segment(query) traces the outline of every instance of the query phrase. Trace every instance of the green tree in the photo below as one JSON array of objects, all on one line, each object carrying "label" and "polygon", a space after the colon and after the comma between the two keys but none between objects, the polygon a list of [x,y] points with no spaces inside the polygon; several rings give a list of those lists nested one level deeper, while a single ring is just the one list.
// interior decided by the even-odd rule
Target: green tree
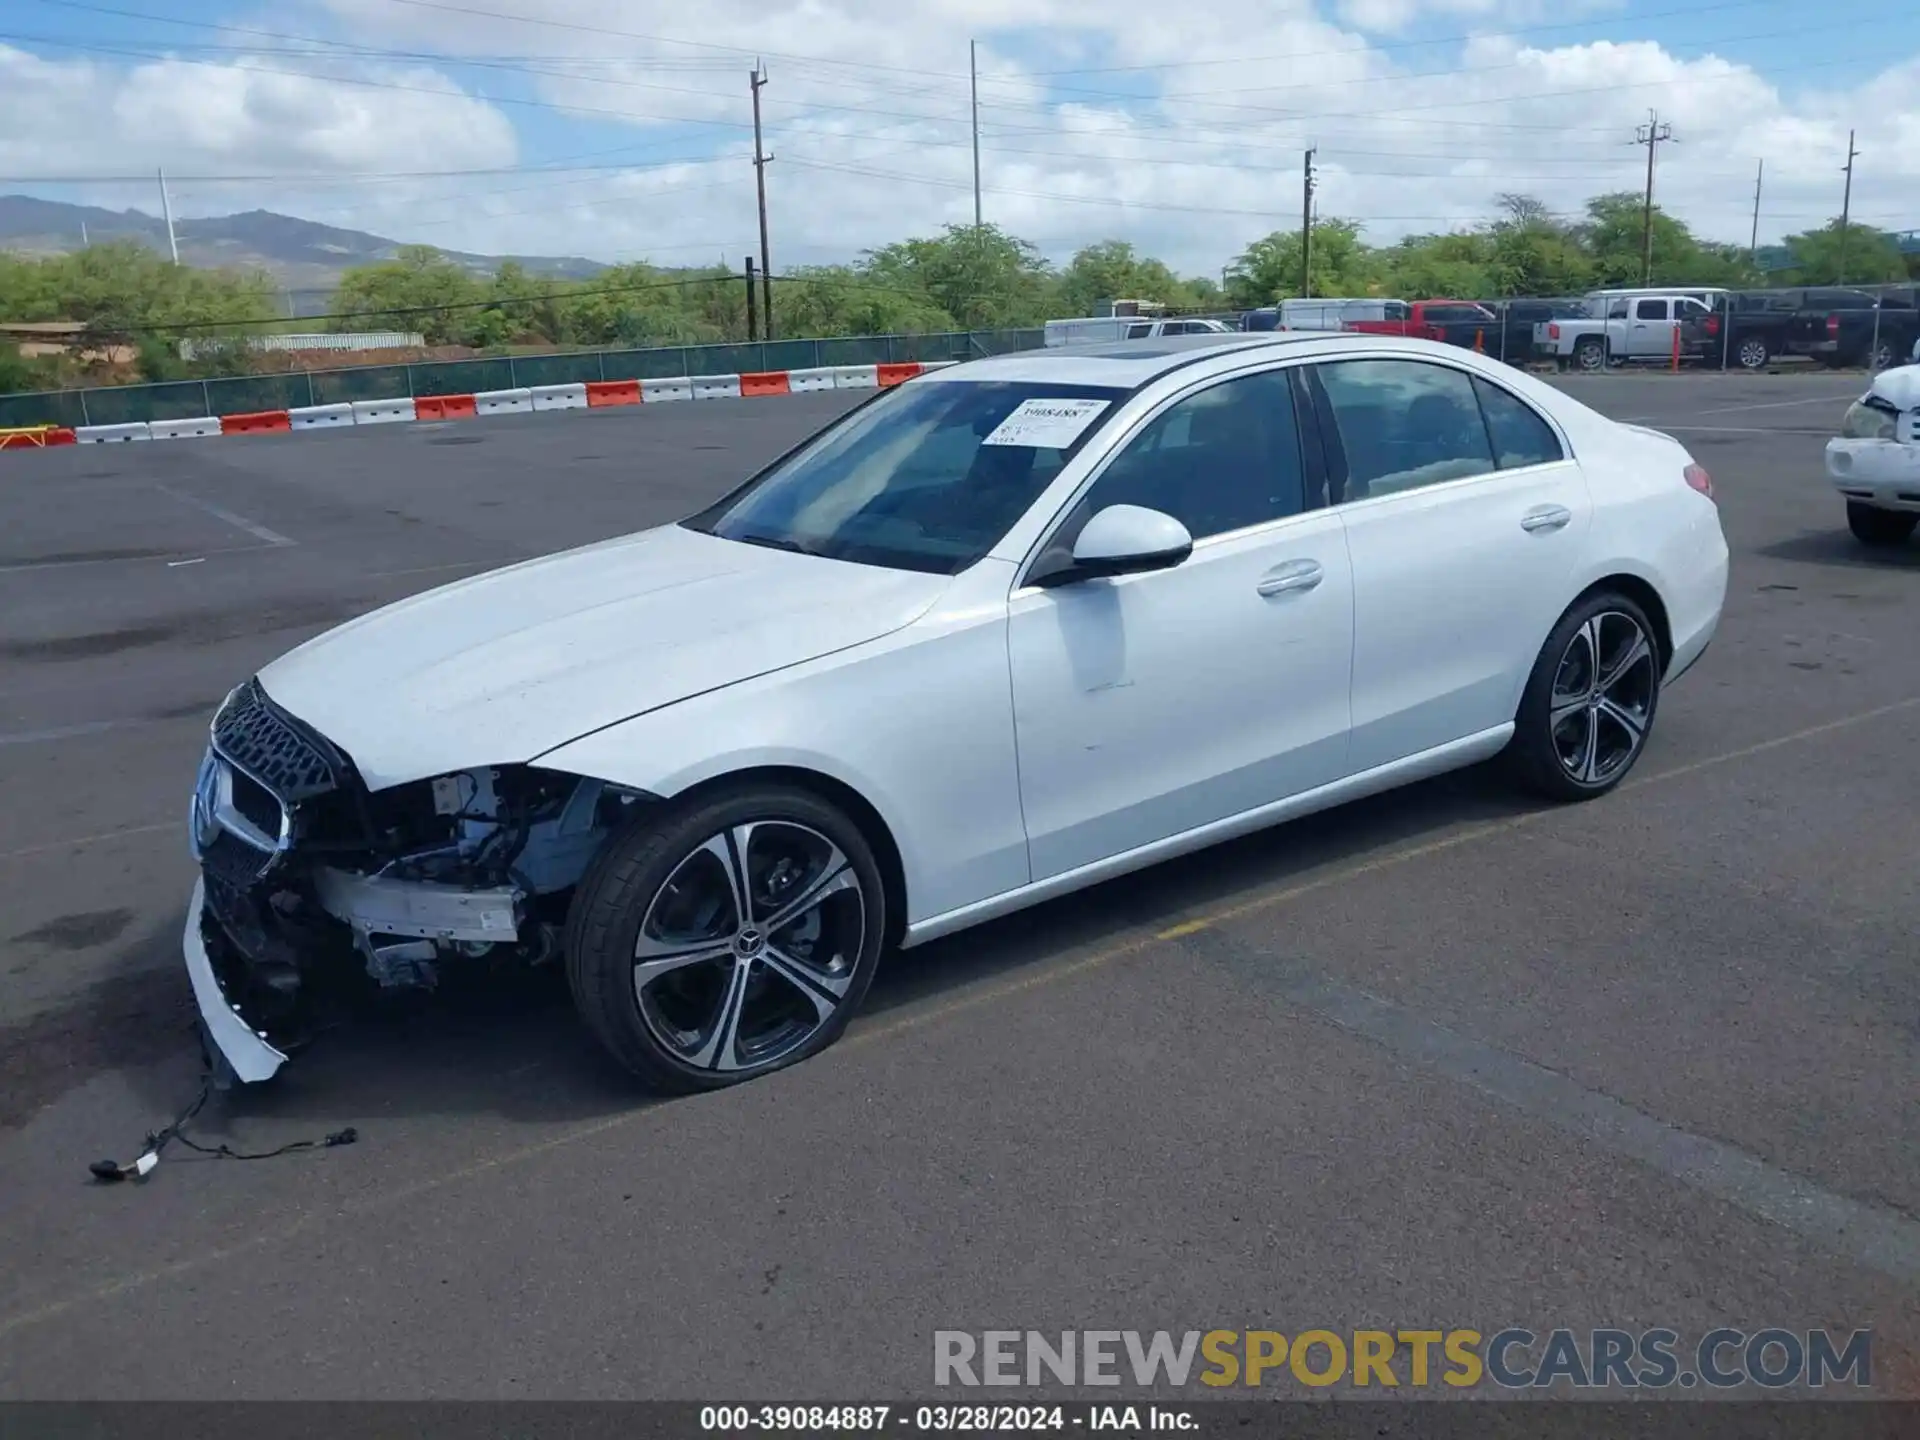
[{"label": "green tree", "polygon": [[[1646,283],[1645,260],[1647,223],[1643,197],[1633,192],[1614,192],[1589,199],[1586,206],[1587,220],[1577,231],[1592,260],[1594,283],[1606,287],[1631,287]],[[1663,212],[1656,204],[1651,213],[1652,283],[1706,283],[1697,276],[1703,262],[1700,246],[1687,225]]]},{"label": "green tree", "polygon": [[[1227,267],[1225,295],[1233,306],[1248,308],[1271,304],[1280,299],[1301,294],[1301,235],[1296,231],[1277,231],[1252,243]],[[1313,227],[1311,293],[1320,296],[1353,296],[1373,293],[1379,270],[1371,251],[1360,241],[1361,225],[1341,218],[1317,221]]]},{"label": "green tree", "polygon": [[1837,216],[1822,227],[1786,237],[1784,242],[1793,260],[1790,283],[1822,285],[1898,283],[1908,279],[1907,266],[1893,234],[1852,221],[1846,229],[1844,248]]},{"label": "green tree", "polygon": [[940,237],[905,240],[868,253],[859,269],[869,281],[924,295],[966,329],[1032,326],[1042,322],[1056,302],[1055,279],[1036,247],[991,225],[973,226],[950,225]]},{"label": "green tree", "polygon": [[1073,257],[1059,279],[1057,293],[1060,307],[1074,315],[1092,315],[1098,302],[1125,299],[1149,300],[1178,308],[1196,308],[1196,294],[1161,261],[1139,255],[1129,241],[1107,240],[1082,248]]},{"label": "green tree", "polygon": [[466,343],[476,334],[480,301],[487,298],[475,277],[428,245],[401,246],[394,260],[348,270],[335,294],[332,308],[342,316],[331,323],[334,329],[347,332],[389,329],[420,332],[429,344]]},{"label": "green tree", "polygon": [[940,332],[963,328],[931,298],[907,286],[896,287],[878,282],[850,266],[817,266],[789,270],[790,280],[776,287],[778,333],[790,336],[833,336]]}]

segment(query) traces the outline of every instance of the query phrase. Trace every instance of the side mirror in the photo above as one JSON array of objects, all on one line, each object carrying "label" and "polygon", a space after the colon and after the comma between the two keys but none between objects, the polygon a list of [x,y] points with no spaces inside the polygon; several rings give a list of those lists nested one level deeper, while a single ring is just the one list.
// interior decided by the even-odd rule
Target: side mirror
[{"label": "side mirror", "polygon": [[1088,578],[1105,577],[1170,568],[1183,562],[1192,553],[1193,539],[1186,527],[1169,514],[1143,507],[1118,503],[1094,513],[1082,529],[1073,548],[1071,564],[1034,578],[1034,584],[1056,585]]}]

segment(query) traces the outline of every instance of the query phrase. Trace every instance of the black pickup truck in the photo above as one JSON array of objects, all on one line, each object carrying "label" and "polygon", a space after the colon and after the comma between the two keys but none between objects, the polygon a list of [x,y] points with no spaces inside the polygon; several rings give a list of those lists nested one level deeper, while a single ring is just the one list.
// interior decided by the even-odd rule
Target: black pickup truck
[{"label": "black pickup truck", "polygon": [[1819,294],[1858,295],[1861,303],[1820,305],[1811,302],[1796,315],[1786,334],[1789,352],[1809,356],[1821,364],[1836,367],[1865,367],[1877,370],[1903,363],[1920,332],[1920,311],[1915,310],[1911,294],[1892,293],[1877,297],[1865,292],[1814,292]]},{"label": "black pickup truck", "polygon": [[[1801,355],[1831,366],[1866,366],[1874,339],[1876,295],[1866,291],[1836,287],[1739,291],[1714,296],[1708,314],[1682,322],[1682,341],[1685,352],[1707,367],[1759,370],[1781,355]],[[1875,369],[1899,363],[1916,339],[1916,311],[1896,293],[1879,312],[1879,353]]]}]

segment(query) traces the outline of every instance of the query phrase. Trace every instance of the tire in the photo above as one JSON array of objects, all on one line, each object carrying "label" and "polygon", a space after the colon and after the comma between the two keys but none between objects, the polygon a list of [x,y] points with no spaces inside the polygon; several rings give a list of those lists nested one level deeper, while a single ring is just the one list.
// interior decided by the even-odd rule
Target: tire
[{"label": "tire", "polygon": [[1850,500],[1846,506],[1850,531],[1861,543],[1876,547],[1892,547],[1904,544],[1920,524],[1920,515],[1883,509]]},{"label": "tire", "polygon": [[1741,370],[1758,371],[1764,368],[1772,358],[1766,340],[1756,337],[1750,337],[1740,342],[1735,351],[1735,362]]},{"label": "tire", "polygon": [[[569,915],[566,964],[574,1002],[589,1030],[618,1062],[653,1090],[689,1094],[738,1084],[803,1060],[834,1043],[865,996],[883,949],[888,919],[882,876],[867,837],[844,812],[802,787],[748,783],[644,815],[612,839],[579,887]],[[736,900],[744,870],[750,895],[745,925]]]},{"label": "tire", "polygon": [[[1617,591],[1599,591],[1580,600],[1555,625],[1533,667],[1515,718],[1515,732],[1506,754],[1509,770],[1526,789],[1555,801],[1582,801],[1605,795],[1623,781],[1643,752],[1657,712],[1664,661],[1655,629],[1637,602]],[[1598,648],[1598,686],[1593,657]]]},{"label": "tire", "polygon": [[1586,338],[1577,343],[1572,356],[1574,367],[1586,373],[1595,373],[1605,369],[1609,359],[1605,342],[1597,338]]},{"label": "tire", "polygon": [[1898,362],[1896,349],[1890,341],[1882,341],[1869,355],[1869,368],[1876,372],[1894,367]]}]

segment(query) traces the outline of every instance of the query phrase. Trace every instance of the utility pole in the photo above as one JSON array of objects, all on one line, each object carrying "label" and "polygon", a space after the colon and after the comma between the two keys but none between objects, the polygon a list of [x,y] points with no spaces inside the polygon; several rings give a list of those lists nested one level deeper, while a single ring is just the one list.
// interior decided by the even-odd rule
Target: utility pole
[{"label": "utility pole", "polygon": [[757,185],[762,295],[762,322],[764,338],[770,342],[774,337],[774,330],[769,237],[765,179],[765,167],[774,157],[763,152],[760,95],[760,90],[768,81],[763,65],[757,63],[750,75],[755,149],[753,163],[755,168]]},{"label": "utility pole", "polygon": [[1846,281],[1846,263],[1849,233],[1851,182],[1853,177],[1854,163],[1859,153],[1855,146],[1855,132],[1850,129],[1848,147],[1849,153],[1844,167],[1845,185],[1843,196],[1843,207],[1839,225],[1838,248],[1838,271],[1834,283],[1844,285]]},{"label": "utility pole", "polygon": [[1658,122],[1656,111],[1649,109],[1649,123],[1638,128],[1635,143],[1645,145],[1648,151],[1648,157],[1643,217],[1643,284],[1651,285],[1652,277],[1652,217],[1655,165],[1655,154],[1659,143],[1672,140],[1671,125]]},{"label": "utility pole", "polygon": [[83,220],[81,224],[83,250],[90,247],[86,222]]},{"label": "utility pole", "polygon": [[979,139],[979,126],[977,72],[977,42],[970,39],[970,74],[972,129],[973,188],[976,230],[982,225],[981,178]]},{"label": "utility pole", "polygon": [[164,216],[170,248],[172,263],[176,266],[180,263],[173,219],[163,169],[157,171]]},{"label": "utility pole", "polygon": [[749,342],[754,339],[757,326],[755,282],[755,263],[753,255],[747,255],[744,262],[744,273],[746,289],[746,335]]},{"label": "utility pole", "polygon": [[1750,235],[1750,262],[1757,270],[1757,233],[1760,211],[1764,165],[1764,158],[1757,162],[1753,208],[1752,227]]},{"label": "utility pole", "polygon": [[1313,205],[1315,184],[1314,161],[1317,151],[1317,147],[1307,149],[1304,154],[1303,171],[1302,254],[1301,293],[1303,297],[1311,297],[1311,268]]}]

